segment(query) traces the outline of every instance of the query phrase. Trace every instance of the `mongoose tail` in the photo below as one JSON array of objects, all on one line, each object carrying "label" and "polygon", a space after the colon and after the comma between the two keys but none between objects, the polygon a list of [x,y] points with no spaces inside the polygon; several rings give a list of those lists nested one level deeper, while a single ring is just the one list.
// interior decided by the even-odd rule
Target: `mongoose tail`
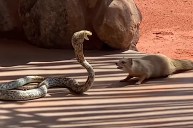
[{"label": "mongoose tail", "polygon": [[189,60],[184,60],[172,59],[172,62],[175,67],[175,73],[181,72],[184,71],[193,70],[193,61]]}]

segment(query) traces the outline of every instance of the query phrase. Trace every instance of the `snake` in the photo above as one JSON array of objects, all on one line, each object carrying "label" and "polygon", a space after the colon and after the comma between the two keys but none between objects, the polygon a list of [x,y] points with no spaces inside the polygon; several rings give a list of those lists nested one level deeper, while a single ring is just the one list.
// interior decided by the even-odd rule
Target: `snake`
[{"label": "snake", "polygon": [[[31,100],[40,98],[45,97],[48,92],[49,87],[50,88],[57,87],[67,88],[72,94],[82,94],[87,91],[91,88],[94,82],[95,77],[95,73],[93,68],[85,58],[84,56],[83,49],[83,44],[84,40],[89,40],[88,36],[92,36],[92,32],[87,30],[81,30],[74,33],[71,39],[71,41],[76,59],[80,65],[86,69],[88,74],[87,79],[85,83],[80,83],[76,80],[73,78],[66,77],[62,76],[52,76],[48,77],[40,76],[27,76],[9,82],[3,83],[0,84],[0,100],[4,100],[19,101]],[[37,86],[29,89],[27,85],[29,85],[32,83],[37,83]],[[23,88],[22,90],[19,88]],[[24,88],[26,87],[27,89]]]}]

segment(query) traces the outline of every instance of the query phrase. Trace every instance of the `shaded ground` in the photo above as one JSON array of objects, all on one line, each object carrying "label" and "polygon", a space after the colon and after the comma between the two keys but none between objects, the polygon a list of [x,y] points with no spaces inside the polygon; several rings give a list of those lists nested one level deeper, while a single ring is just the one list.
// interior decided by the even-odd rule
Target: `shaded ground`
[{"label": "shaded ground", "polygon": [[142,13],[143,17],[143,21],[141,27],[141,33],[142,35],[139,42],[138,47],[140,51],[148,53],[162,53],[169,56],[173,58],[178,58],[193,59],[193,14],[193,7],[192,9],[193,1],[191,0],[145,0],[143,1],[139,0],[135,0]]},{"label": "shaded ground", "polygon": [[[139,128],[176,127],[184,128],[185,127],[193,127],[193,94],[192,96],[193,86],[192,71],[174,75],[169,78],[161,79],[155,79],[147,82],[141,86],[134,86],[134,81],[126,83],[120,83],[119,80],[125,78],[126,74],[116,69],[115,62],[122,57],[139,56],[143,55],[131,52],[117,53],[119,52],[87,51],[85,54],[87,59],[93,66],[96,73],[96,79],[92,88],[82,96],[76,96],[69,94],[68,90],[64,89],[52,89],[45,98],[23,102],[6,102],[0,101],[0,126],[3,128],[80,128],[126,128],[135,127]],[[1,40],[1,42],[7,42],[5,43],[0,43],[0,82],[5,82],[28,75],[42,75],[46,76],[51,75],[65,75],[75,78],[80,82],[84,82],[87,74],[85,70],[75,61],[73,51],[53,50],[48,50],[34,47],[21,42]]]},{"label": "shaded ground", "polygon": [[[174,128],[193,128],[193,83],[193,71],[174,75],[169,78],[151,80],[140,86],[133,86],[134,82],[128,83],[120,83],[119,80],[124,78],[127,75],[116,69],[114,62],[123,57],[136,56],[136,54],[127,52],[121,53],[116,52],[92,51],[88,51],[85,56],[93,66],[96,72],[96,81],[91,89],[83,96],[73,96],[65,89],[56,89],[50,90],[48,95],[44,98],[36,100],[24,102],[6,102],[0,101],[0,125],[3,128],[88,128]],[[144,19],[141,27],[142,35],[138,46],[141,51],[149,53],[162,53],[175,58],[187,58],[192,59],[193,54],[192,33],[193,24],[192,21],[193,2],[189,0],[154,0],[142,1],[136,0],[137,3],[143,14]],[[26,75],[59,75],[63,74],[75,78],[81,82],[85,81],[87,75],[85,70],[75,61],[73,51],[54,50],[50,50],[38,48],[29,45],[22,42],[2,40],[1,38],[0,43],[0,82],[4,82],[16,79]]]}]

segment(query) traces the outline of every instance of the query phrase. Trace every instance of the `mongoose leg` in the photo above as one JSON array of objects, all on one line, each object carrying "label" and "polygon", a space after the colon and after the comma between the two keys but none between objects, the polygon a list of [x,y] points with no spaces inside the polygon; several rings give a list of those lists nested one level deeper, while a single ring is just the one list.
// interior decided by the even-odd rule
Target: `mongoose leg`
[{"label": "mongoose leg", "polygon": [[131,79],[133,77],[129,75],[124,79],[119,81],[121,82],[125,82]]},{"label": "mongoose leg", "polygon": [[146,79],[146,75],[141,76],[139,77],[139,81],[135,83],[137,84],[135,85],[139,85]]}]

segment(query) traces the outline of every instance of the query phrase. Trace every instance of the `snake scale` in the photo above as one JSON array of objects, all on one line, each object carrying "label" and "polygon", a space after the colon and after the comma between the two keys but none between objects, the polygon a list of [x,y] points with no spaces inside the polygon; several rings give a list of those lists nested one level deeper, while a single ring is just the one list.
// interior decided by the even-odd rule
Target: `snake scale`
[{"label": "snake scale", "polygon": [[[14,101],[30,100],[45,97],[48,91],[48,88],[55,87],[60,87],[67,88],[71,93],[76,94],[81,94],[85,92],[93,85],[95,76],[95,73],[91,65],[85,60],[83,50],[83,44],[84,40],[89,40],[88,36],[90,36],[93,34],[89,31],[85,30],[80,30],[82,31],[75,32],[73,35],[71,40],[75,55],[78,62],[87,70],[88,74],[87,81],[83,84],[79,84],[75,79],[66,77],[53,77],[33,76],[27,76],[23,78],[20,78],[10,82],[0,84],[0,100],[16,100]],[[21,87],[25,89],[25,85],[27,85],[31,83],[38,83],[37,87],[29,89],[23,90],[19,90]]]}]

